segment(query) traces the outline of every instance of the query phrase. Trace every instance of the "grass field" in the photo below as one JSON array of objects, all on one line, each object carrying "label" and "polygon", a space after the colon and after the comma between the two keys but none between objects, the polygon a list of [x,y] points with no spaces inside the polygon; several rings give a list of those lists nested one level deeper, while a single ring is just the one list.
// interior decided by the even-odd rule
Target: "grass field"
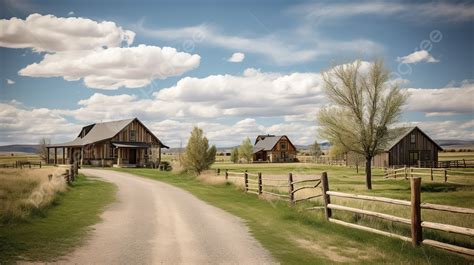
[{"label": "grass field", "polygon": [[55,199],[53,204],[40,216],[34,216],[18,223],[0,225],[0,264],[6,264],[13,263],[19,260],[23,261],[46,262],[52,261],[57,257],[64,255],[79,245],[86,237],[91,225],[96,224],[100,219],[100,215],[105,206],[114,200],[116,187],[113,184],[86,177],[80,175],[75,183],[68,187],[68,191],[61,194]]},{"label": "grass field", "polygon": [[[0,169],[0,224],[13,223],[25,220],[34,215],[41,215],[53,203],[59,192],[65,192],[67,184],[60,174],[64,173],[64,169],[49,167],[40,169],[15,169],[11,168],[5,169]],[[54,176],[51,180],[47,179],[50,173]]]},{"label": "grass field", "polygon": [[[150,169],[120,169],[120,170],[137,174],[150,178],[166,182],[189,191],[198,197],[210,203],[242,218],[246,221],[253,235],[272,253],[275,258],[283,264],[330,264],[338,262],[350,264],[379,264],[383,263],[408,264],[468,264],[468,261],[458,256],[428,247],[412,248],[411,244],[390,238],[339,226],[325,221],[321,212],[314,212],[302,211],[307,205],[289,207],[287,202],[259,200],[255,195],[245,194],[237,185],[232,185],[223,181],[222,176],[218,178],[212,173],[196,178],[181,173],[161,172]],[[379,177],[374,180],[374,191],[370,192],[364,190],[363,178],[344,168],[325,168],[329,171],[331,185],[333,189],[381,195],[389,197],[408,198],[410,193],[406,181],[399,181],[383,180]],[[455,205],[466,206],[473,197],[472,187],[467,191],[455,190],[454,198],[450,198],[450,193],[439,192],[435,195],[429,195],[423,194],[423,199],[428,201],[449,203]],[[282,176],[290,170],[297,171],[294,164],[255,165],[236,165],[234,170],[257,170],[276,176]],[[312,171],[321,169],[316,167],[298,169],[310,175]],[[345,215],[337,218],[351,218]],[[401,229],[392,226],[388,229]],[[471,244],[464,239],[464,244]],[[472,225],[472,220],[466,221]],[[429,190],[431,186],[424,186]]]}]

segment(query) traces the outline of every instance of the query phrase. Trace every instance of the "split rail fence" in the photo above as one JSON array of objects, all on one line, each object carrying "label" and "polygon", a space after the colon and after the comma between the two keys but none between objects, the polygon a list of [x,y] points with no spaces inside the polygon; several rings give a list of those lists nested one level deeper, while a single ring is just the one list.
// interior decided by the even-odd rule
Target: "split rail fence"
[{"label": "split rail fence", "polygon": [[[414,246],[427,245],[467,256],[474,257],[474,249],[469,248],[446,243],[430,239],[423,239],[423,230],[430,229],[467,236],[474,238],[474,228],[463,227],[435,222],[423,221],[421,213],[424,209],[474,216],[474,209],[421,202],[421,178],[414,175],[410,176],[411,201],[374,196],[363,195],[340,192],[330,190],[327,172],[322,172],[321,176],[295,181],[294,182],[292,172],[288,174],[287,184],[272,184],[276,181],[281,182],[282,178],[266,178],[262,177],[262,173],[235,172],[231,172],[226,169],[224,173],[225,180],[234,179],[243,179],[245,192],[258,195],[267,194],[275,196],[289,201],[292,205],[299,202],[321,197],[323,202],[323,206],[307,208],[308,210],[315,209],[324,209],[324,213],[325,217],[329,222],[398,239],[412,243]],[[369,227],[359,224],[351,223],[337,219],[333,217],[333,211],[341,211],[364,215],[379,218],[387,221],[404,224],[410,226],[411,230],[411,237],[401,235]],[[410,219],[383,213],[340,205],[331,202],[332,197],[344,198],[345,199],[369,201],[404,206],[410,213]],[[295,199],[295,194],[302,190],[320,188],[321,193],[309,196],[299,199]],[[289,188],[286,194],[272,191],[279,188]],[[217,175],[221,175],[221,170],[217,168]]]},{"label": "split rail fence", "polygon": [[391,168],[385,169],[385,178],[395,178],[393,179],[402,178],[407,179],[415,177],[429,177],[432,182],[436,179],[442,179],[446,182],[448,182],[448,179],[461,178],[467,178],[474,175],[474,172],[454,170],[450,169],[442,168],[429,168],[407,167],[404,167],[395,169]]}]

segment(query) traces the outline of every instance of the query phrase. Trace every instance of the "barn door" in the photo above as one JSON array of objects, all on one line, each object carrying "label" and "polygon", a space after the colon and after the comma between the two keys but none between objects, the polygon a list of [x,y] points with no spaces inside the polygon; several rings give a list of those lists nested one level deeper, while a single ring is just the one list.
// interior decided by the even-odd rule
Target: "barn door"
[{"label": "barn door", "polygon": [[133,148],[131,149],[129,149],[129,164],[136,164],[137,160],[136,153],[137,155],[137,149]]}]

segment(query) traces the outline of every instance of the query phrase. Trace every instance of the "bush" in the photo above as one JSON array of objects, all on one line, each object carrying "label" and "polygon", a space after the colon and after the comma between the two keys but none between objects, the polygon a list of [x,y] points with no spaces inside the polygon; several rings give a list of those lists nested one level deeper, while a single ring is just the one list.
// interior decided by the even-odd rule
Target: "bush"
[{"label": "bush", "polygon": [[209,169],[211,165],[215,162],[216,155],[216,151],[217,151],[215,146],[209,147],[208,139],[203,135],[203,130],[197,127],[194,127],[186,147],[185,154],[181,158],[181,163],[186,171],[198,174],[198,175],[204,170]]}]

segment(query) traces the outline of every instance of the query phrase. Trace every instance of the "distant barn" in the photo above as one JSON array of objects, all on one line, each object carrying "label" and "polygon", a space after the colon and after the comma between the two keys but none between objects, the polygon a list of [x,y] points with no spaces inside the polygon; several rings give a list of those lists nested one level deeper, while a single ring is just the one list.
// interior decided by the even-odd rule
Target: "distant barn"
[{"label": "distant barn", "polygon": [[296,162],[296,149],[287,136],[263,135],[259,135],[255,141],[253,152],[253,162]]},{"label": "distant barn", "polygon": [[161,160],[161,148],[168,148],[140,121],[136,118],[123,120],[96,123],[83,127],[75,140],[65,143],[48,145],[48,163],[51,162],[50,157],[50,150],[54,150],[54,164],[58,164],[58,149],[62,149],[62,159],[60,159],[63,164],[70,164],[78,161],[81,165],[85,164],[99,166],[129,166],[133,167],[138,166],[157,166]]},{"label": "distant barn", "polygon": [[437,165],[438,159],[438,152],[443,150],[442,148],[418,127],[408,127],[402,129],[400,136],[391,142],[387,147],[384,152],[378,155],[373,158],[373,166],[376,167],[407,166],[428,167]]}]

